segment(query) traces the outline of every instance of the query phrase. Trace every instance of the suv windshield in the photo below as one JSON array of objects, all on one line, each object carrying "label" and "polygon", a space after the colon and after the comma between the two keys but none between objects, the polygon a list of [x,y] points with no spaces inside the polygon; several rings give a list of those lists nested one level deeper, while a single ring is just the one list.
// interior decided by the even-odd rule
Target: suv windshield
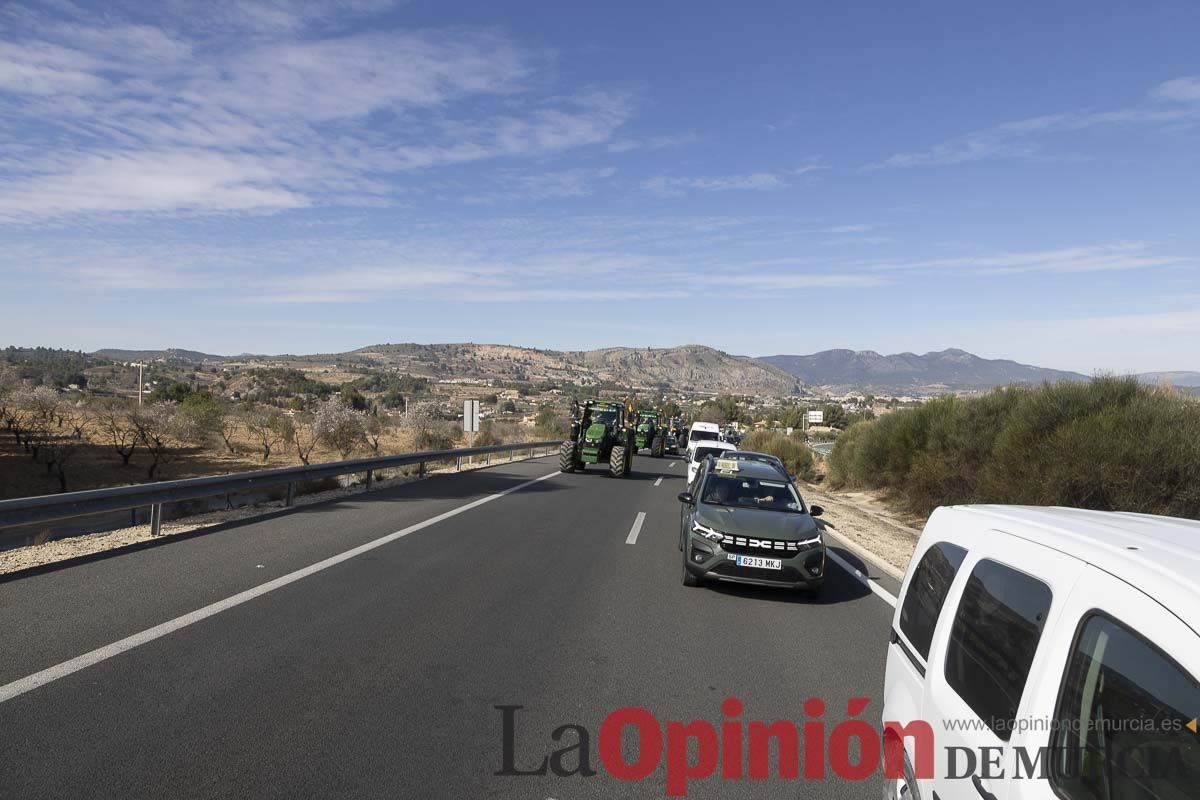
[{"label": "suv windshield", "polygon": [[713,473],[706,479],[702,496],[702,502],[709,504],[763,509],[788,512],[803,512],[803,507],[795,491],[789,484],[781,481],[772,481]]},{"label": "suv windshield", "polygon": [[696,430],[690,433],[689,437],[692,441],[715,440],[718,438],[718,434],[710,431]]}]

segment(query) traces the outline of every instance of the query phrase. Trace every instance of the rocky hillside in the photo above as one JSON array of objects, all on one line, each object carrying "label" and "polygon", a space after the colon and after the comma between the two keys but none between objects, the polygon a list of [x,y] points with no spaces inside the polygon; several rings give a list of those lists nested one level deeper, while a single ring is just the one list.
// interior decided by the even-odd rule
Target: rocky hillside
[{"label": "rocky hillside", "polygon": [[835,349],[807,355],[781,355],[765,357],[759,360],[784,370],[810,386],[826,388],[832,391],[862,391],[906,394],[910,393],[927,394],[950,391],[977,391],[1014,383],[1035,384],[1047,381],[1088,379],[1082,374],[1027,365],[1005,359],[985,359],[959,349],[951,349],[923,354],[905,353],[882,355],[874,351],[858,351]]},{"label": "rocky hillside", "polygon": [[783,371],[753,358],[732,355],[704,346],[692,345],[670,348],[606,348],[598,350],[565,352],[498,345],[459,344],[385,344],[363,348],[351,354],[373,363],[411,373],[446,379],[548,381],[568,381],[580,384],[604,383],[639,388],[685,389],[701,391],[783,396],[797,393],[801,383]]}]

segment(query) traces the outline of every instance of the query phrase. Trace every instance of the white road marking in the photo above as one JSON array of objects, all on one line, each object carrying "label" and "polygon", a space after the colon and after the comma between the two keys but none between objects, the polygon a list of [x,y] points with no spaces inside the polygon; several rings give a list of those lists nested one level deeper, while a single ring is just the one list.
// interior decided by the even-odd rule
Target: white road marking
[{"label": "white road marking", "polygon": [[632,527],[628,536],[627,535],[626,543],[631,545],[635,544],[642,528],[646,516],[645,512],[638,512]]},{"label": "white road marking", "polygon": [[670,462],[667,466],[668,468],[672,468],[675,466],[675,462]]},{"label": "white road marking", "polygon": [[[0,704],[41,686],[108,659],[295,582],[445,520],[560,474],[557,471],[481,498],[356,547],[199,609],[0,687]],[[631,537],[635,537],[645,514],[640,514]]]},{"label": "white road marking", "polygon": [[827,550],[826,555],[867,587],[878,596],[894,608],[897,603],[897,598],[888,592],[871,579],[834,552]]},{"label": "white road marking", "polygon": [[663,477],[660,476],[656,481],[655,480],[654,486],[660,486],[663,480]]}]

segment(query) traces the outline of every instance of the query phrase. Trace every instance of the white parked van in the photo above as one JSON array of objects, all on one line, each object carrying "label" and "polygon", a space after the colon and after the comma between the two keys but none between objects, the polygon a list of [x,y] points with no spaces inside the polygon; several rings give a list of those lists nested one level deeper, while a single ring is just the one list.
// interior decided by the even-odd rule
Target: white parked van
[{"label": "white parked van", "polygon": [[916,736],[904,735],[905,778],[888,782],[885,797],[949,800],[1022,800],[1030,798],[1069,800],[1177,800],[1200,797],[1200,683],[1200,522],[1147,515],[1032,507],[964,506],[938,509],[927,522],[904,580],[893,621],[887,658],[883,720],[903,724],[924,720],[931,726],[933,745],[922,753]]}]

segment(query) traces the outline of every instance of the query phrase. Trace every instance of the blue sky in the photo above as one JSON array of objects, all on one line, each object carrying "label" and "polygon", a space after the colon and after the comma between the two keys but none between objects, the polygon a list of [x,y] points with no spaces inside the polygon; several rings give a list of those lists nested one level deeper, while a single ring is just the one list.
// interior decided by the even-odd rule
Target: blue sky
[{"label": "blue sky", "polygon": [[184,347],[216,352],[332,352],[384,341],[481,341],[564,349],[701,343],[744,354],[805,353],[832,347],[921,352],[948,347],[1076,370],[1200,369],[1200,8],[1195,2],[867,3],[392,3],[380,1],[55,3],[0,6],[0,276],[6,289],[0,343],[73,347]]}]

